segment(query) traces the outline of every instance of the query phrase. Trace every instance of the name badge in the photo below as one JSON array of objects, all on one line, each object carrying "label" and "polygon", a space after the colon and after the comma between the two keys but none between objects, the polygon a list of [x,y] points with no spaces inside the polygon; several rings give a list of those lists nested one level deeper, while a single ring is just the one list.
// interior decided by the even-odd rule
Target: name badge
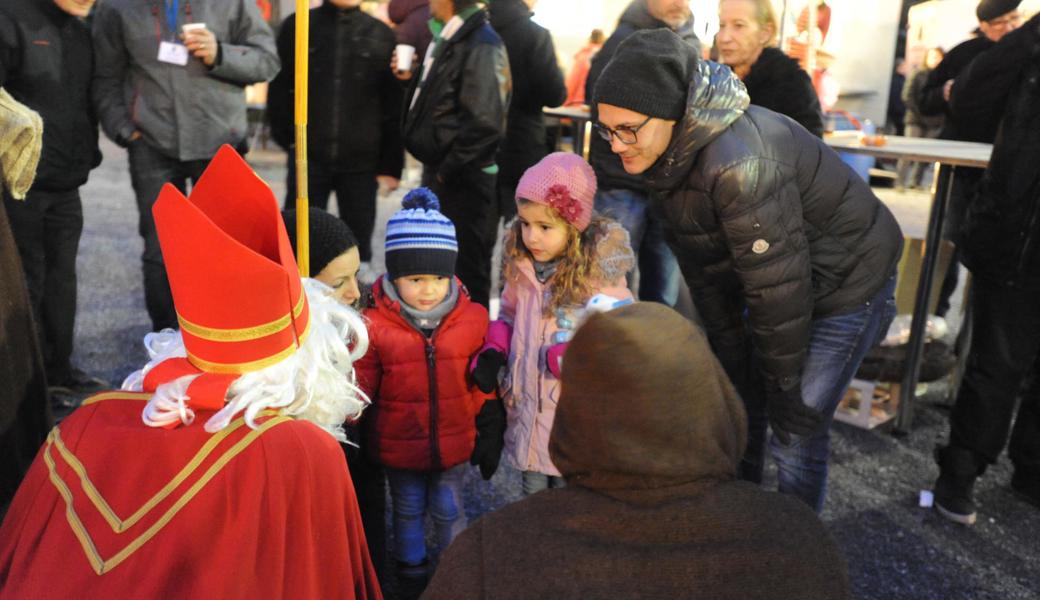
[{"label": "name badge", "polygon": [[158,61],[180,66],[184,66],[187,64],[189,57],[188,49],[184,45],[177,43],[162,41],[159,48]]}]

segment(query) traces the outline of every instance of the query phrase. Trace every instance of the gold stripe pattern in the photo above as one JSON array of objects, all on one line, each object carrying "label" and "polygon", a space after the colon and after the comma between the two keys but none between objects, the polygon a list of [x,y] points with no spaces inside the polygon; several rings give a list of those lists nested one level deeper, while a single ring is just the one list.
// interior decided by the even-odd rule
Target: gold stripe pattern
[{"label": "gold stripe pattern", "polygon": [[147,401],[151,398],[152,394],[143,392],[115,391],[96,394],[86,399],[81,404],[81,406],[86,406],[107,400],[114,400]]},{"label": "gold stripe pattern", "polygon": [[[294,353],[298,347],[294,342],[285,349],[273,355],[255,361],[244,363],[219,363],[205,360],[200,358],[189,351],[187,353],[188,359],[194,366],[203,371],[219,374],[243,374],[259,370],[280,362]],[[310,320],[299,339],[299,345],[304,343],[310,331]]]},{"label": "gold stripe pattern", "polygon": [[235,329],[223,329],[207,327],[190,322],[178,313],[178,320],[182,330],[198,338],[218,342],[244,342],[262,338],[279,332],[290,326],[294,318],[299,318],[304,308],[306,294],[301,290],[300,297],[293,309],[292,315],[287,314],[275,321],[251,327]]},{"label": "gold stripe pattern", "polygon": [[[275,416],[247,434],[219,457],[195,483],[149,528],[108,559],[103,558],[76,512],[71,490],[58,474],[51,450],[60,438],[57,426],[52,432],[44,449],[44,460],[48,468],[50,480],[66,503],[66,518],[96,574],[101,575],[112,570],[139,549],[160,531],[233,459],[263,434],[274,427],[292,421],[291,417]],[[97,492],[85,473],[77,471],[85,491],[89,488]],[[98,501],[111,512],[106,501],[97,494],[97,499],[91,498],[98,510],[105,514]],[[245,421],[240,418],[233,423],[236,429]],[[199,465],[195,464],[190,471],[196,470]],[[150,511],[153,505],[143,512]],[[82,466],[77,459],[76,463]]]}]

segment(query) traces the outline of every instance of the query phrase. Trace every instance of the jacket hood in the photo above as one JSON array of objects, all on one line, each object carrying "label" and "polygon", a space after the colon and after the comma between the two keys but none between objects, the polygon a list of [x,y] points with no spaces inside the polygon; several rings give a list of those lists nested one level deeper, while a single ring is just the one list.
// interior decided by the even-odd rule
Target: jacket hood
[{"label": "jacket hood", "polygon": [[429,4],[429,0],[393,0],[388,5],[388,17],[396,24],[401,24],[406,20],[410,13],[421,9],[425,9]]},{"label": "jacket hood", "polygon": [[646,173],[647,184],[654,190],[663,191],[677,188],[689,173],[699,151],[721,135],[729,126],[743,115],[750,103],[750,98],[744,85],[728,66],[698,59],[689,87],[686,110],[683,117],[675,126],[672,139],[666,151]]},{"label": "jacket hood", "polygon": [[488,5],[488,11],[490,19],[490,23],[496,31],[515,22],[529,20],[533,14],[523,0],[492,0]]},{"label": "jacket hood", "polygon": [[732,481],[746,445],[746,417],[741,400],[711,350],[702,331],[673,310],[657,303],[641,302],[591,317],[577,332],[566,351],[562,375],[562,388],[548,447],[554,464],[569,483],[611,494],[673,487],[695,482]]}]

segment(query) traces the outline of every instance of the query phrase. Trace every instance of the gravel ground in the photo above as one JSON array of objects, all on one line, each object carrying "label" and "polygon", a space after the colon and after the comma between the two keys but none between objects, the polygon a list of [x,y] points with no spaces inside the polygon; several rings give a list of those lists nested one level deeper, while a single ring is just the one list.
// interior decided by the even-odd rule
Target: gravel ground
[{"label": "gravel ground", "polygon": [[[866,431],[842,424],[834,425],[828,501],[822,517],[845,554],[856,598],[1029,599],[1040,598],[1040,512],[1016,499],[1008,489],[1011,467],[1005,456],[978,481],[979,521],[973,528],[959,527],[916,505],[919,490],[929,487],[938,473],[931,456],[934,445],[945,437],[947,409],[940,400],[945,395],[941,385],[929,389],[916,414],[915,428],[907,437],[895,437],[884,431]],[[144,307],[139,255],[143,246],[135,228],[137,215],[123,151],[104,141],[105,160],[82,191],[86,221],[79,258],[79,306],[75,359],[80,366],[117,384],[147,359],[140,341],[150,326]],[[503,468],[488,485],[472,473],[467,483],[466,512],[472,518],[519,498],[519,473]],[[927,216],[928,196],[918,193],[897,194],[889,190],[878,190],[908,234],[921,236]],[[270,183],[279,199],[284,193],[284,155],[273,151],[259,151],[249,155],[256,170]],[[381,198],[373,270],[382,268],[381,237],[386,219],[398,207],[402,191]],[[405,179],[414,184],[417,173]],[[766,475],[775,482],[775,472]]]}]

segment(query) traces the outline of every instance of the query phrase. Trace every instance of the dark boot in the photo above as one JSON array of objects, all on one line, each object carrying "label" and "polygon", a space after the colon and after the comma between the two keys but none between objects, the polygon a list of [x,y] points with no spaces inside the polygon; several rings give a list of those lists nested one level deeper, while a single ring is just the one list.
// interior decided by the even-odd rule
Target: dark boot
[{"label": "dark boot", "polygon": [[969,450],[950,446],[936,450],[936,459],[940,467],[940,475],[934,486],[934,507],[945,518],[964,525],[973,525],[976,520],[976,508],[973,498],[973,487],[976,479],[985,470],[985,463]]},{"label": "dark boot", "polygon": [[1016,468],[1011,481],[1011,487],[1016,496],[1035,507],[1040,509],[1040,473]]},{"label": "dark boot", "polygon": [[396,597],[400,600],[417,600],[421,595],[427,586],[429,579],[429,570],[428,561],[424,561],[418,565],[412,565],[399,561],[397,563],[397,572],[396,589],[397,593]]}]

